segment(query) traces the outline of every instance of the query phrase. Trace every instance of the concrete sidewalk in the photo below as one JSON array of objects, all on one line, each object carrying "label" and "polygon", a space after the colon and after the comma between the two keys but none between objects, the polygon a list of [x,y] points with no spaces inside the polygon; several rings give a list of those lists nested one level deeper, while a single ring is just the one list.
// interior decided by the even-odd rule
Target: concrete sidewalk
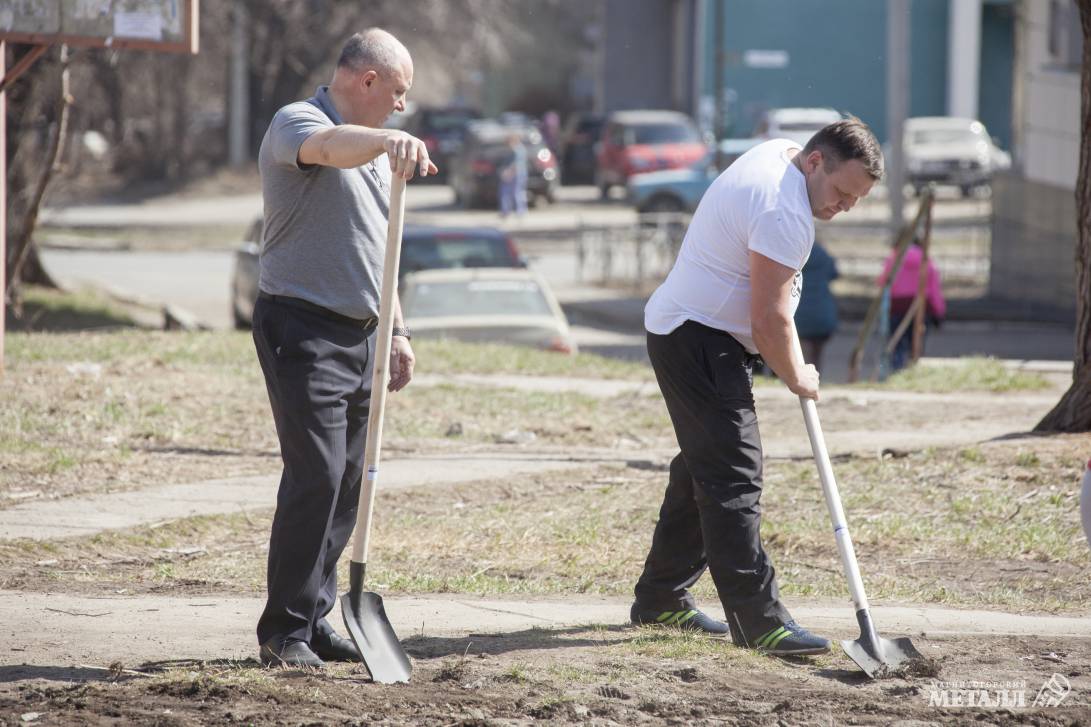
[{"label": "concrete sidewalk", "polygon": [[[23,538],[42,540],[89,535],[106,530],[120,529],[196,516],[269,509],[275,506],[279,475],[266,475],[157,486],[128,491],[28,502],[0,511],[0,540]],[[441,486],[486,479],[497,479],[584,466],[586,460],[561,454],[513,451],[480,454],[421,456],[384,460],[380,471],[379,490],[402,489],[422,485]],[[626,461],[626,456],[640,458],[640,453],[614,453],[612,461]],[[585,456],[593,461],[602,460],[590,452]]]},{"label": "concrete sidewalk", "polygon": [[[85,596],[0,590],[0,612],[5,613],[0,638],[8,647],[0,651],[0,665],[26,665],[22,672],[17,666],[5,669],[8,680],[41,676],[43,667],[106,666],[117,660],[130,668],[144,662],[189,659],[209,660],[255,658],[254,626],[264,604],[259,597]],[[479,640],[536,628],[559,633],[539,633],[543,642],[558,638],[573,646],[588,645],[592,642],[568,639],[562,630],[591,625],[627,625],[629,600],[569,596],[552,600],[514,600],[452,596],[391,596],[383,599],[394,629],[412,651],[413,645],[433,638]],[[928,657],[943,654],[942,640],[970,636],[1091,639],[1091,620],[1085,616],[1018,615],[999,612],[910,606],[872,606],[871,610],[880,631],[885,636],[910,635]],[[857,638],[859,631],[851,603],[793,603],[793,614],[810,628],[833,638]],[[708,613],[722,619],[720,608],[709,603]],[[451,655],[460,655],[466,646],[453,644]],[[330,620],[341,630],[340,615],[334,612]],[[484,651],[471,645],[470,653]]]}]

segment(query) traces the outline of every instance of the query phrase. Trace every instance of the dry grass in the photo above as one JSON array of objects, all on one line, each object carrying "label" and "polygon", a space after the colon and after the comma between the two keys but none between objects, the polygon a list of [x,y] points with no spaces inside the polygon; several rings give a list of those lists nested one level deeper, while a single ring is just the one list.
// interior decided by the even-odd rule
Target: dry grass
[{"label": "dry grass", "polygon": [[[1085,578],[1090,554],[1079,524],[1076,488],[1087,437],[1059,437],[1018,444],[1000,443],[979,447],[979,456],[966,458],[966,450],[928,450],[897,459],[852,459],[835,465],[848,519],[869,594],[875,600],[1048,611],[1085,611],[1091,603],[1091,590]],[[529,475],[517,480],[469,483],[438,491],[426,488],[380,493],[369,577],[377,590],[394,593],[465,593],[530,596],[580,593],[627,597],[648,548],[666,473],[615,466],[601,466],[582,470]],[[269,512],[261,514],[191,518],[159,527],[42,544],[22,540],[0,546],[0,587],[37,588],[60,582],[79,590],[127,588],[131,591],[262,592]],[[790,597],[841,598],[847,593],[812,463],[775,461],[767,464],[763,538],[779,572],[782,591]],[[694,591],[704,600],[715,598],[707,577]]]}]

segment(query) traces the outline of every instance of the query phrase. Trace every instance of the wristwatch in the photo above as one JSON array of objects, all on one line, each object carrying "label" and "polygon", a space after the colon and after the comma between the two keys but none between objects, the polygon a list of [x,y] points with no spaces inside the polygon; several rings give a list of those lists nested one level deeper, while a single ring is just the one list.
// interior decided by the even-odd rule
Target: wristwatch
[{"label": "wristwatch", "polygon": [[392,327],[392,336],[397,336],[404,337],[408,340],[411,340],[411,331],[409,327],[405,326],[401,327]]}]

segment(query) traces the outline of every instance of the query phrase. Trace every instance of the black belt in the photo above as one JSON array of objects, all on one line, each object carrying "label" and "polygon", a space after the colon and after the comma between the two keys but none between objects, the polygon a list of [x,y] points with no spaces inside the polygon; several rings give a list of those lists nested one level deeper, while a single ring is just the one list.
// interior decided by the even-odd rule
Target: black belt
[{"label": "black belt", "polygon": [[377,327],[378,320],[375,316],[364,319],[355,318],[341,314],[324,307],[300,298],[280,295],[275,295],[260,291],[258,297],[274,303],[286,305],[306,310],[333,321],[363,328],[369,332]]}]

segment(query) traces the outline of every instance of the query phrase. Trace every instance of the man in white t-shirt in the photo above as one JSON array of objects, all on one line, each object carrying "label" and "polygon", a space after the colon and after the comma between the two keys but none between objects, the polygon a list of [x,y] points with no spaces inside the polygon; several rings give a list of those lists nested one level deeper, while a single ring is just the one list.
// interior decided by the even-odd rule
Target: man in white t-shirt
[{"label": "man in white t-shirt", "polygon": [[[793,353],[793,318],[803,282],[800,272],[814,244],[814,217],[825,221],[854,206],[882,176],[883,162],[879,144],[867,125],[852,117],[823,128],[804,147],[783,138],[766,142],[745,153],[714,181],[697,208],[672,271],[648,301],[645,312],[648,350],[681,450],[671,463],[669,481],[644,570],[637,584],[631,618],[634,623],[656,623],[731,637],[736,644],[786,656],[828,652],[830,642],[798,626],[780,601],[774,569],[760,542],[762,451],[752,391],[752,366],[759,355],[795,395],[818,399],[819,373]],[[708,568],[729,621],[723,624],[699,611],[688,590]]]}]

